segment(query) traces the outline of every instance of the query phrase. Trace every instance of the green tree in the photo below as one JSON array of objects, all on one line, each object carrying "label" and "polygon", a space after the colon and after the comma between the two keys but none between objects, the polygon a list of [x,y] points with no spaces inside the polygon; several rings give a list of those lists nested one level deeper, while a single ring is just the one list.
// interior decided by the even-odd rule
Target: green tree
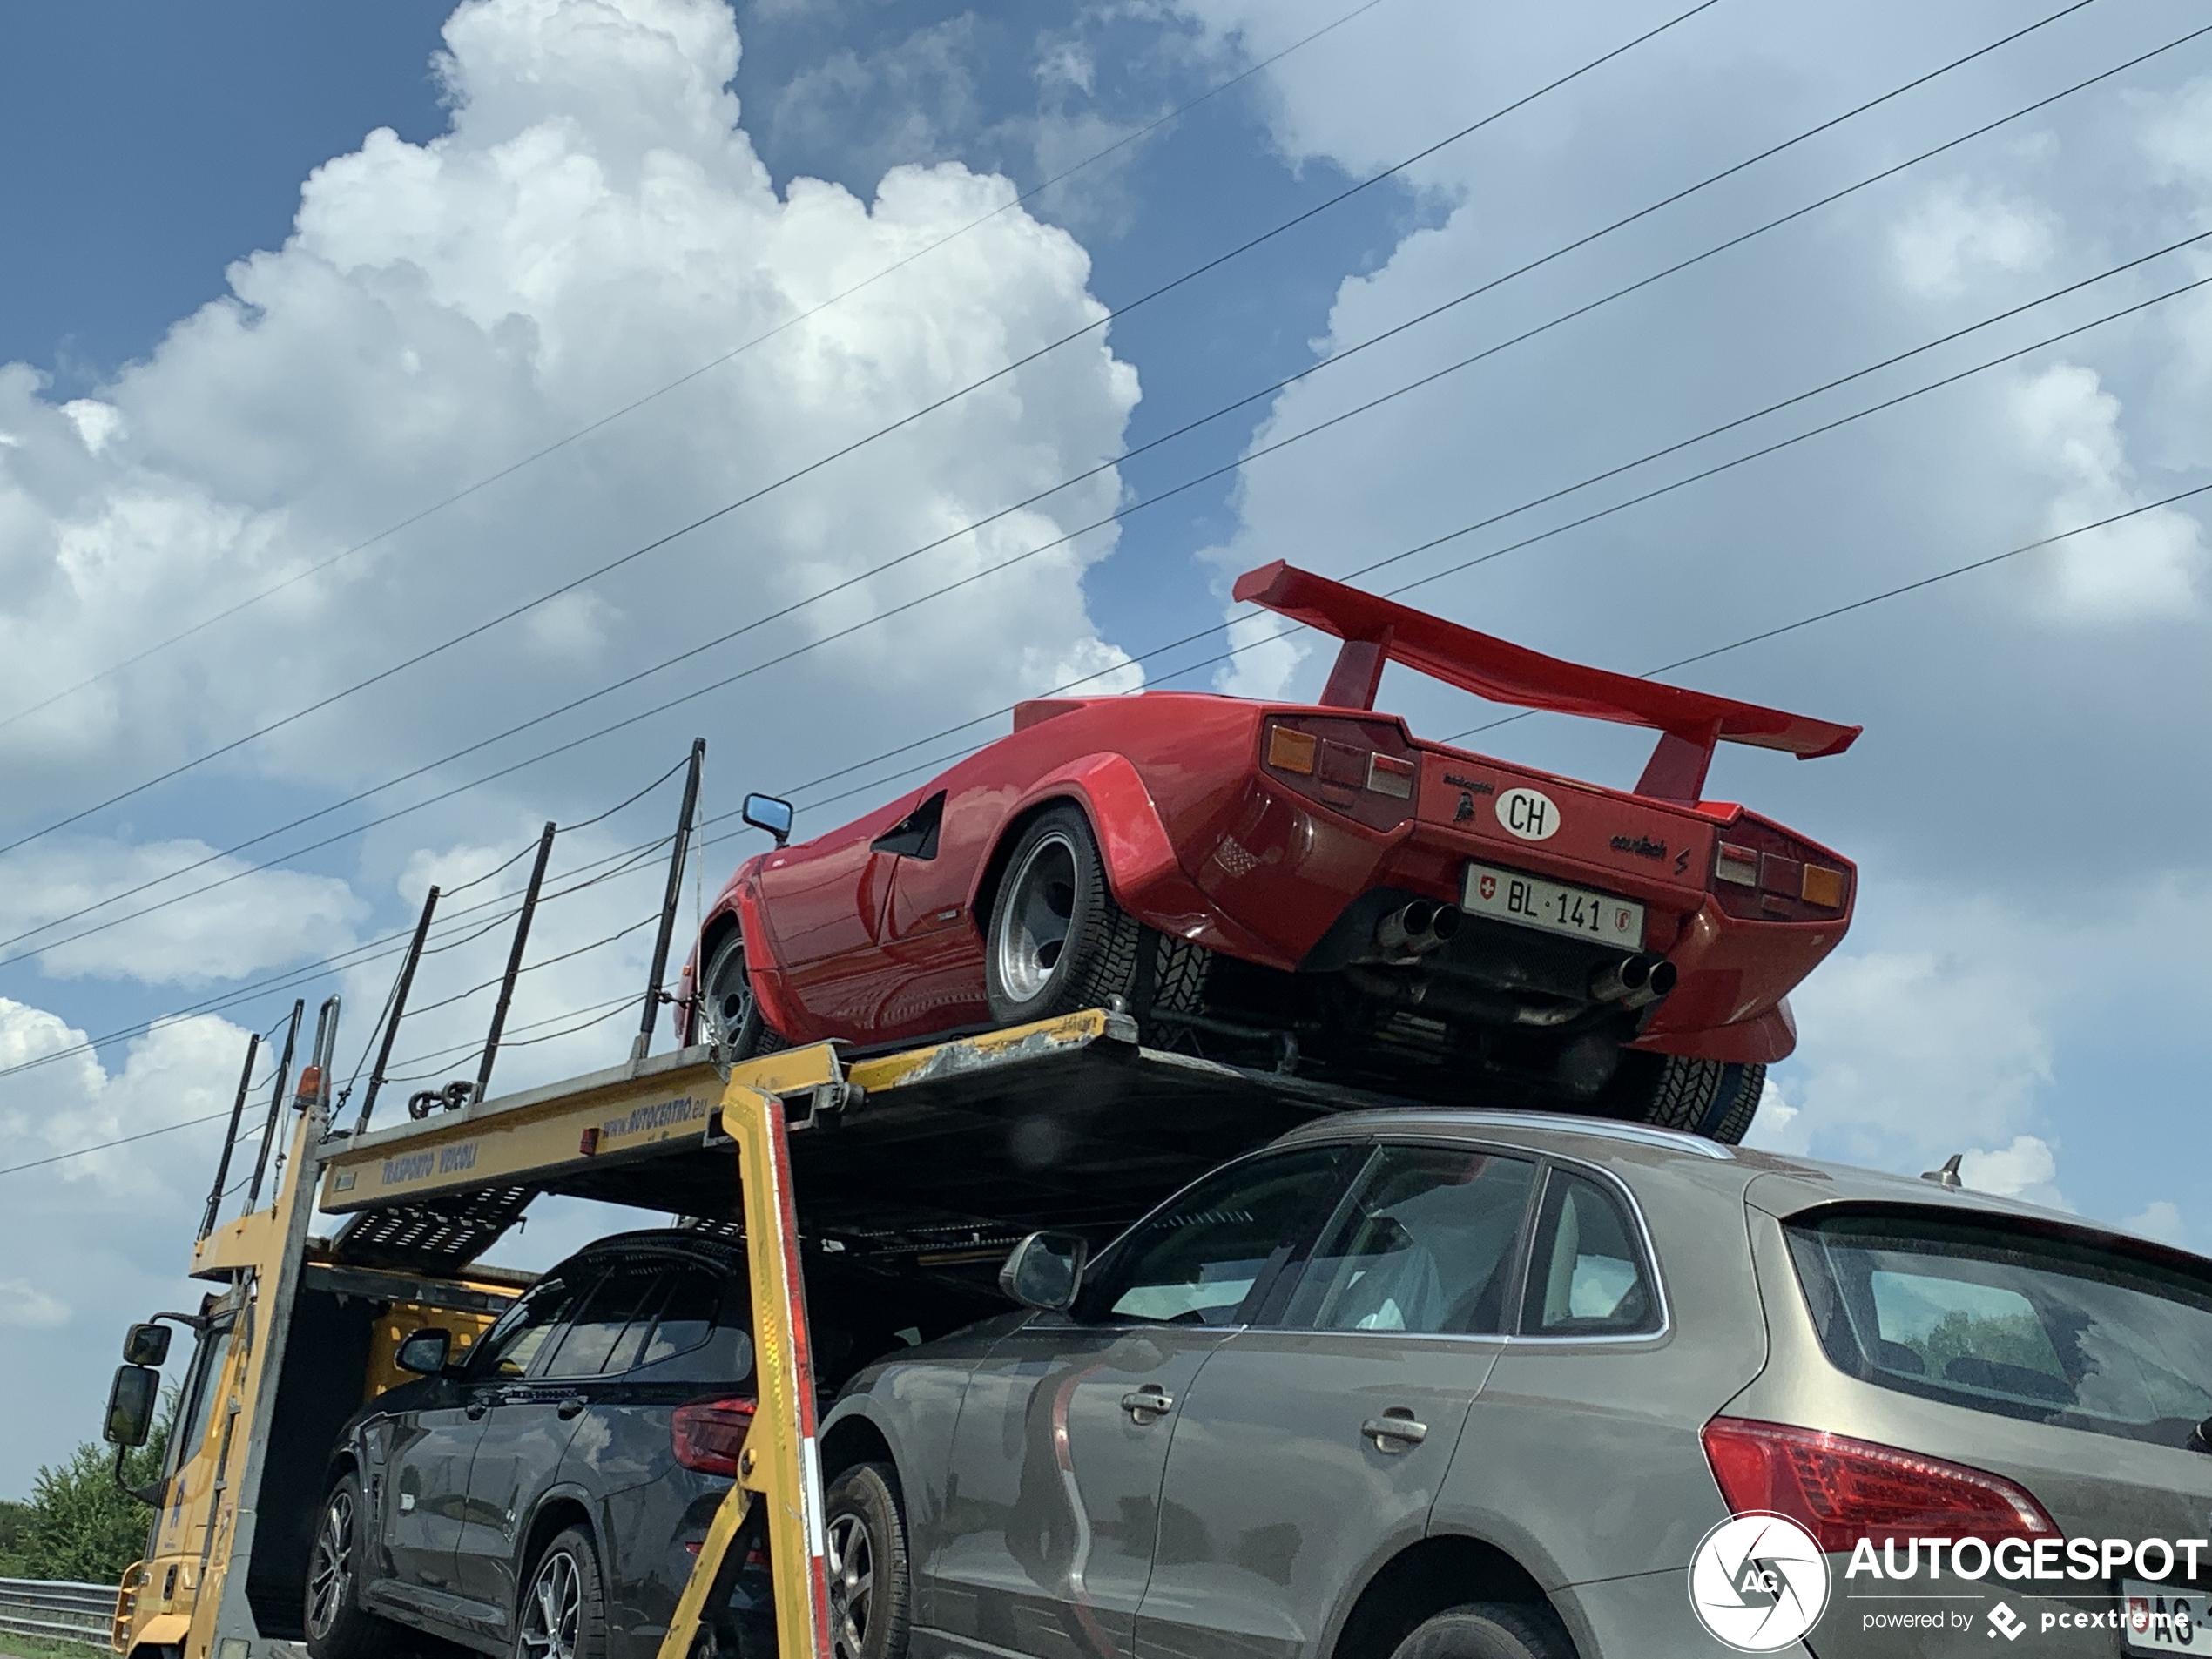
[{"label": "green tree", "polygon": [[0,1577],[19,1577],[27,1575],[24,1570],[22,1556],[23,1539],[30,1511],[28,1505],[12,1501],[0,1500]]},{"label": "green tree", "polygon": [[[99,1443],[81,1444],[64,1464],[41,1467],[22,1525],[20,1541],[11,1554],[22,1570],[11,1575],[112,1584],[143,1553],[152,1517],[150,1508],[119,1488],[113,1475],[113,1451]],[[134,1487],[149,1484],[159,1479],[165,1456],[168,1425],[157,1426],[146,1446],[125,1454],[123,1480]]]}]

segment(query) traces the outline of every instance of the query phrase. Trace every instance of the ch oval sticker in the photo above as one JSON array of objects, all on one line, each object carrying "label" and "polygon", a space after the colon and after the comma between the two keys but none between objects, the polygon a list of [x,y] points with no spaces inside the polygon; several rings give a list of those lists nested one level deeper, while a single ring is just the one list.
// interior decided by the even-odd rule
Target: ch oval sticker
[{"label": "ch oval sticker", "polygon": [[1515,788],[1503,792],[1496,798],[1494,808],[1499,824],[1509,833],[1526,841],[1541,841],[1549,839],[1561,826],[1561,814],[1554,802],[1541,792],[1527,788]]}]

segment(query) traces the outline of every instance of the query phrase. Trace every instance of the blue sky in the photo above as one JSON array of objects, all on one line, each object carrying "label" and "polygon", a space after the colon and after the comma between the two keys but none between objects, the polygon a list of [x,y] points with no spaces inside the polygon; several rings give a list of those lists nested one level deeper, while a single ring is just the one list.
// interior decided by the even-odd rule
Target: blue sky
[{"label": "blue sky", "polygon": [[[885,420],[1122,305],[1686,10],[1627,1],[1569,15],[1442,0],[954,5],[488,0],[306,9],[105,4],[0,15],[0,1131],[28,1159],[201,1115],[226,1103],[246,1032],[342,989],[350,1064],[391,964],[380,958],[266,994],[240,992],[410,921],[425,882],[462,883],[647,786],[710,738],[709,812],[750,786],[791,789],[1082,674],[1218,627],[1235,570],[1276,557],[1345,573],[1474,522],[1500,522],[1373,578],[1445,613],[1561,654],[1639,672],[2207,482],[2212,308],[2201,290],[2094,320],[2212,273],[2202,247],[2175,252],[1555,502],[1534,499],[2212,227],[2212,40],[2193,7],[2163,1],[1784,7],[1724,0],[1270,243],[806,482],[219,759],[200,757],[861,436]],[[2188,1170],[2202,1139],[2209,930],[2202,509],[2188,502],[1683,671],[1715,691],[1847,720],[1869,731],[1849,755],[1727,754],[1713,789],[1760,806],[1861,860],[1861,914],[1845,949],[1795,1000],[1804,1042],[1777,1069],[1757,1134],[1774,1144],[1914,1170],[1966,1150],[1970,1177],[2200,1247],[2212,1217]],[[90,1394],[126,1314],[173,1296],[175,1255],[212,1162],[204,1128],[0,1178],[0,1322],[37,1332]],[[662,833],[673,785],[563,840],[556,876],[613,878],[553,906],[517,1019],[556,1037],[502,1061],[502,1082],[597,1062],[629,1022],[558,1035],[641,979],[651,861],[624,853]],[[462,759],[337,804],[1341,355],[1339,365],[774,626]],[[844,640],[826,636],[1402,388],[1448,361],[1490,354],[1437,382]],[[1349,347],[2040,19],[2053,20],[1675,205],[1346,357]],[[1625,783],[1642,745],[1616,729],[1527,720],[1477,742]],[[981,725],[801,793],[815,829],[874,803],[915,760],[998,729]],[[1267,645],[1171,682],[1271,695],[1317,684],[1320,661]],[[2021,347],[2013,361],[1644,502],[1656,487]],[[476,781],[611,720],[819,639],[806,655],[506,775]],[[1629,294],[1615,291],[1994,121],[1995,129]],[[1446,736],[1495,712],[1393,671],[1384,699]],[[544,460],[491,475],[772,328],[779,332]],[[482,1025],[475,1002],[424,1015],[426,1078]],[[4,1492],[79,1430],[60,1423],[0,1445]],[[498,938],[460,941],[428,996],[458,995],[482,979]],[[520,1251],[555,1251],[591,1223],[549,1216]],[[276,824],[333,809],[242,860],[217,855]],[[228,875],[227,885],[131,922],[117,914]],[[1116,139],[1130,141],[1018,208],[1004,206]],[[173,646],[172,634],[278,584],[287,585]],[[179,765],[192,769],[60,828],[48,827]],[[1154,685],[1224,637],[1146,666]],[[711,883],[749,844],[717,841]]]}]

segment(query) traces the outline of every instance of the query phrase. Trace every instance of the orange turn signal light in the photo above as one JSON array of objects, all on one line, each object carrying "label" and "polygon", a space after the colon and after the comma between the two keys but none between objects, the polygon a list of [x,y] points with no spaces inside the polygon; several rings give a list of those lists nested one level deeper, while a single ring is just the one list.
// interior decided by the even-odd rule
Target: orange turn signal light
[{"label": "orange turn signal light", "polygon": [[1319,740],[1313,735],[1278,725],[1270,728],[1266,758],[1268,765],[1281,771],[1311,776],[1316,768]]},{"label": "orange turn signal light", "polygon": [[1825,907],[1840,909],[1844,906],[1847,885],[1845,872],[1831,867],[1807,863],[1803,871],[1801,894],[1804,901]]}]

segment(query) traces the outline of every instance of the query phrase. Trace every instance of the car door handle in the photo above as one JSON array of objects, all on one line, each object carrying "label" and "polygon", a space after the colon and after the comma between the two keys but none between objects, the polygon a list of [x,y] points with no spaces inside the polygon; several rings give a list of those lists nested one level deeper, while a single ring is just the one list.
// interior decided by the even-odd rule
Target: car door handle
[{"label": "car door handle", "polygon": [[1424,1440],[1428,1431],[1427,1426],[1412,1419],[1410,1413],[1392,1411],[1379,1418],[1367,1419],[1361,1426],[1361,1434],[1373,1442],[1377,1450],[1386,1453],[1401,1452]]},{"label": "car door handle", "polygon": [[466,1416],[473,1421],[481,1420],[487,1414],[495,1401],[489,1398],[478,1397],[469,1400],[464,1408]]},{"label": "car door handle", "polygon": [[583,1396],[572,1394],[564,1397],[558,1401],[556,1410],[558,1417],[564,1420],[573,1419],[583,1411],[586,1402]]},{"label": "car door handle", "polygon": [[1173,1409],[1175,1398],[1154,1386],[1124,1393],[1120,1404],[1139,1425],[1150,1424]]}]

